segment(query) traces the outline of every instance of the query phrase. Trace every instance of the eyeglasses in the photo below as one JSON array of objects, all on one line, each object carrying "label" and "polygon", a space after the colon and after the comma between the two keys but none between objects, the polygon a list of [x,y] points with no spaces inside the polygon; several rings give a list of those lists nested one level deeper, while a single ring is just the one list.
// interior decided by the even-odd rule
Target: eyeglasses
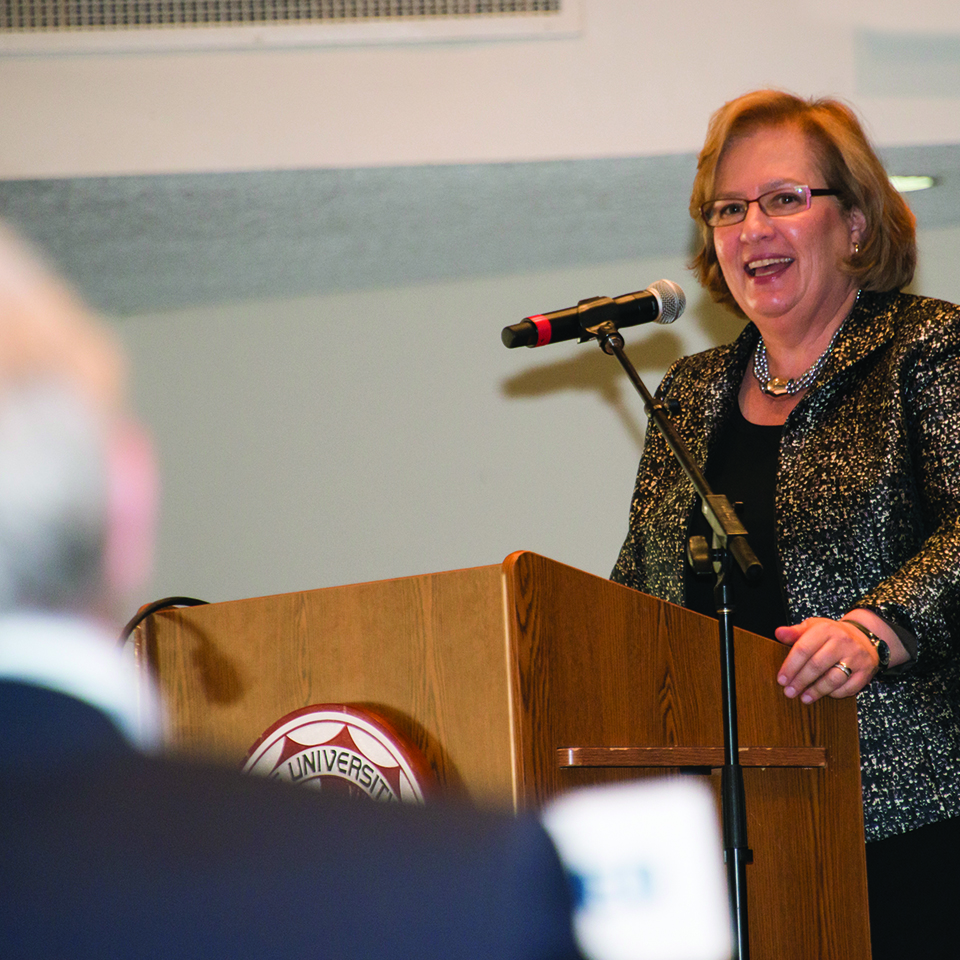
[{"label": "eyeglasses", "polygon": [[805,185],[788,185],[767,192],[754,199],[748,200],[740,198],[721,198],[706,202],[700,208],[701,217],[709,227],[727,226],[739,223],[746,219],[749,204],[757,203],[762,211],[769,217],[785,217],[809,209],[813,197],[838,195],[839,191],[831,189],[813,189]]}]

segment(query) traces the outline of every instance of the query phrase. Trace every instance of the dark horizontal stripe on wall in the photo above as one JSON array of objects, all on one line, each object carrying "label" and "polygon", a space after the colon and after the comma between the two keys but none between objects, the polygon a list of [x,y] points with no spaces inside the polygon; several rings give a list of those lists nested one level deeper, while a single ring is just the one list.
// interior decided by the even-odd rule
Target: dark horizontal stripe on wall
[{"label": "dark horizontal stripe on wall", "polygon": [[[689,256],[695,231],[686,208],[696,157],[686,154],[655,157],[495,164],[0,181],[0,214],[42,246],[95,306],[117,315],[262,298],[301,296],[442,280],[566,268],[640,258]],[[960,224],[960,146],[950,145],[893,149],[884,154],[892,173],[931,173],[940,179],[939,189],[909,196],[922,227]]]}]

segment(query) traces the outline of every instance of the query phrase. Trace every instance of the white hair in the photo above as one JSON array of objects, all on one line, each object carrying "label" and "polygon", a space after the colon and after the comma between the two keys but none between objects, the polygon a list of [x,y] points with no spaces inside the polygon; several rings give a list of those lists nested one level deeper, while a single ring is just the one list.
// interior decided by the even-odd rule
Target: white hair
[{"label": "white hair", "polygon": [[100,589],[106,515],[106,467],[102,431],[88,406],[60,384],[36,383],[7,390],[0,406],[0,609],[56,609],[88,607]]},{"label": "white hair", "polygon": [[102,591],[108,496],[107,433],[122,403],[123,360],[109,333],[35,256],[5,229],[0,226],[0,609],[88,609]]}]

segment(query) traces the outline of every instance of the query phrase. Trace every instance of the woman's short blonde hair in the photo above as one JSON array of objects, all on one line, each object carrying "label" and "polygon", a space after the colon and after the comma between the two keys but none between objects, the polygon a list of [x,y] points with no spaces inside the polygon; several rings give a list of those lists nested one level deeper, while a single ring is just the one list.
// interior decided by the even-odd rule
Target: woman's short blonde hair
[{"label": "woman's short blonde hair", "polygon": [[759,128],[797,126],[808,138],[824,177],[824,183],[810,185],[838,190],[838,201],[846,212],[858,207],[867,222],[857,251],[839,265],[861,289],[876,291],[898,290],[911,282],[916,264],[915,216],[895,189],[853,111],[837,99],[804,99],[780,90],[756,90],[727,103],[712,116],[699,160],[690,203],[690,214],[698,223],[701,246],[691,266],[701,284],[709,290],[714,300],[742,314],[730,291],[720,269],[713,240],[713,229],[707,226],[700,215],[700,205],[714,198],[717,169],[730,145],[747,138]]}]

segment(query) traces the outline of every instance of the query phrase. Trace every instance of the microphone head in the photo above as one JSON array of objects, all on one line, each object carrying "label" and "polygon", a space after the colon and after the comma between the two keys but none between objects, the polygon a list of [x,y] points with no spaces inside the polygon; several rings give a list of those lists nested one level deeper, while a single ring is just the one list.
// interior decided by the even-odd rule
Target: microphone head
[{"label": "microphone head", "polygon": [[684,311],[686,304],[685,294],[680,286],[674,282],[666,279],[660,279],[646,289],[657,297],[661,308],[660,313],[655,322],[662,324],[669,324],[676,320]]}]

